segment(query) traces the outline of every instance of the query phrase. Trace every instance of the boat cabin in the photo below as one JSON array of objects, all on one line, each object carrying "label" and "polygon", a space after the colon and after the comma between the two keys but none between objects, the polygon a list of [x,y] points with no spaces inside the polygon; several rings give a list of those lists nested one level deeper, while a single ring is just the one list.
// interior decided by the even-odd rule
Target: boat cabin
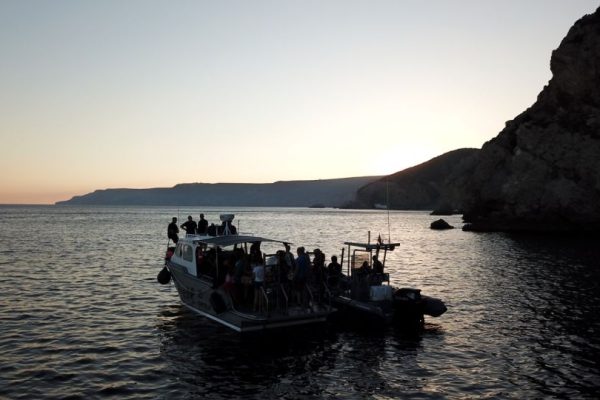
[{"label": "boat cabin", "polygon": [[378,239],[375,243],[347,242],[343,243],[347,246],[347,275],[350,281],[350,286],[346,293],[349,298],[365,301],[391,300],[393,290],[389,283],[389,273],[385,272],[385,265],[388,251],[392,251],[401,244],[397,243],[385,243]]},{"label": "boat cabin", "polygon": [[243,251],[243,255],[251,255],[256,250],[260,252],[260,256],[263,260],[273,254],[262,253],[261,246],[263,243],[284,244],[289,244],[287,242],[255,236],[239,235],[209,236],[188,235],[180,239],[175,248],[171,248],[172,253],[171,261],[185,268],[187,272],[191,275],[204,278],[219,276],[221,271],[219,271],[226,259],[231,258],[236,251]]}]

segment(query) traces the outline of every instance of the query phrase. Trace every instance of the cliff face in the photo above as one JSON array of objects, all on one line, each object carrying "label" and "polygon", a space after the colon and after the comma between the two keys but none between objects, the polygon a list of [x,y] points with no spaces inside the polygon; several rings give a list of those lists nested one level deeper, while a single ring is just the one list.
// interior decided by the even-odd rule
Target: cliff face
[{"label": "cliff face", "polygon": [[356,201],[347,205],[348,207],[361,208],[372,208],[377,204],[385,205],[389,204],[389,209],[432,210],[439,207],[452,209],[458,208],[460,203],[454,200],[441,203],[441,194],[447,190],[443,184],[452,172],[462,171],[464,167],[478,150],[466,148],[452,151],[444,154],[418,165],[393,174],[361,187],[357,193]]},{"label": "cliff face", "polygon": [[474,167],[469,173],[454,179],[450,186],[463,195],[464,220],[471,223],[467,228],[475,230],[520,230],[541,231],[600,230],[600,8],[594,14],[583,17],[571,29],[551,58],[552,79],[539,95],[535,104],[516,118],[508,123],[498,136],[485,144],[477,155]]}]

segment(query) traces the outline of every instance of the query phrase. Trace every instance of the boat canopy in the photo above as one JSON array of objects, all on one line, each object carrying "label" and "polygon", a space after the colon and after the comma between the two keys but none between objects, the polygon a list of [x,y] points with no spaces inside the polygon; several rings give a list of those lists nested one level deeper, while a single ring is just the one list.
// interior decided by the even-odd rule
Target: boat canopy
[{"label": "boat canopy", "polygon": [[223,236],[217,236],[187,237],[187,239],[191,239],[194,243],[202,243],[207,245],[207,247],[220,248],[244,243],[265,242],[272,242],[286,244],[290,244],[290,242],[266,238],[257,236],[239,235],[225,235]]},{"label": "boat canopy", "polygon": [[376,250],[378,249],[380,250],[393,251],[396,247],[400,245],[400,243],[369,243],[349,242],[344,242],[344,246],[345,245],[356,247],[363,248],[368,251]]}]

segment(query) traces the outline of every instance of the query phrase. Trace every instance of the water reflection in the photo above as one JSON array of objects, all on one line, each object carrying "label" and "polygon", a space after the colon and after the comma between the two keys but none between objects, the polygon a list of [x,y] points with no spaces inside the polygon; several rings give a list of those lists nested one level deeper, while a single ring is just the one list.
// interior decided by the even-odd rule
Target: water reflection
[{"label": "water reflection", "polygon": [[[166,365],[164,373],[170,375],[169,380],[178,380],[181,386],[177,390],[178,394],[198,396],[237,396],[243,393],[245,397],[275,396],[285,398],[324,396],[339,397],[372,394],[394,397],[400,392],[418,392],[422,389],[423,379],[412,379],[416,376],[427,377],[426,370],[418,365],[417,357],[421,346],[421,336],[408,336],[403,332],[374,330],[347,331],[330,324],[293,328],[254,335],[241,335],[197,315],[180,306],[169,306],[161,309],[156,325],[161,339],[160,351]],[[410,375],[400,377],[395,373],[399,367],[411,371]],[[434,327],[426,335],[440,335]]]},{"label": "water reflection", "polygon": [[[546,398],[598,398],[600,384],[600,247],[597,239],[466,233],[458,229],[442,233],[429,230],[430,216],[424,213],[391,212],[391,235],[403,244],[389,259],[394,285],[423,288],[423,293],[443,299],[450,309],[440,319],[426,319],[426,331],[416,339],[393,330],[377,332],[327,326],[246,339],[181,307],[174,286],[161,286],[154,280],[162,264],[165,225],[179,209],[143,207],[34,207],[20,208],[0,207],[0,265],[6,272],[0,282],[0,346],[2,350],[0,397],[13,398],[220,398]],[[339,253],[343,240],[364,241],[367,229],[376,235],[387,220],[385,213],[331,210],[239,209],[232,210],[242,221],[242,229],[291,240],[298,245],[322,249],[328,256]],[[207,219],[217,220],[221,209],[204,209]],[[36,226],[36,230],[22,241],[22,226]],[[195,209],[181,211],[182,215],[198,215]]]},{"label": "water reflection", "polygon": [[[570,237],[513,235],[511,239],[516,252],[520,267],[515,270],[521,285],[524,296],[522,306],[529,308],[531,336],[538,338],[530,342],[530,350],[537,354],[534,367],[520,372],[547,392],[558,393],[567,396],[575,396],[578,390],[590,393],[598,393],[598,383],[595,378],[600,372],[599,358],[600,354],[600,305],[597,299],[600,292],[600,270],[598,262],[600,255],[597,238]],[[575,368],[579,365],[586,368]]]},{"label": "water reflection", "polygon": [[485,333],[483,341],[476,345],[481,349],[489,348],[498,354],[501,368],[495,373],[510,376],[510,385],[515,388],[515,392],[527,397],[531,392],[548,393],[569,397],[598,389],[593,379],[599,375],[598,361],[600,345],[598,334],[600,330],[600,305],[597,300],[600,293],[600,271],[597,260],[600,255],[595,239],[571,238],[552,236],[510,235],[488,235],[480,242],[486,254],[477,258],[486,261],[476,269],[474,281],[481,290],[474,293],[472,312],[478,311],[480,315],[476,320],[479,328]]},{"label": "water reflection", "polygon": [[[335,354],[335,346],[330,346],[336,336],[326,329],[313,329],[301,328],[260,335],[240,335],[226,328],[196,315],[181,307],[174,318],[160,318],[158,328],[161,335],[161,353],[167,361],[168,372],[176,376],[185,384],[194,389],[195,394],[219,393],[225,395],[243,392],[249,396],[258,395],[268,387],[283,393],[287,391],[286,387],[291,385],[296,387],[296,393],[299,389],[320,392],[322,388],[312,385],[306,387],[301,377],[313,375],[314,371],[326,368]],[[167,309],[166,314],[172,313],[173,309]]]}]

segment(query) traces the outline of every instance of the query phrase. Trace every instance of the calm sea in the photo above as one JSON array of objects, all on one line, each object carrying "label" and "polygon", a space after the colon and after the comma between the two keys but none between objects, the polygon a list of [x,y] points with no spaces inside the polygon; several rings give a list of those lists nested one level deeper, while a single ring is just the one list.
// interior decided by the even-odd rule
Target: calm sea
[{"label": "calm sea", "polygon": [[[120,398],[292,399],[326,398],[377,399],[410,398],[600,398],[600,242],[596,239],[468,233],[458,229],[440,232],[428,229],[433,217],[421,212],[401,212],[304,209],[239,208],[235,209],[136,207],[3,207],[0,211],[0,398]],[[326,325],[244,337],[192,313],[181,306],[174,285],[160,286],[156,281],[167,242],[166,227],[172,216],[179,216],[181,223],[189,213],[197,220],[200,212],[216,223],[220,212],[234,213],[241,231],[288,240],[311,250],[318,247],[329,256],[339,254],[344,240],[366,241],[368,230],[402,244],[387,260],[394,285],[421,288],[425,294],[442,298],[449,308],[445,316],[427,319],[425,333],[411,338],[391,329],[381,332]],[[459,216],[445,218],[452,224],[461,226]]]}]

